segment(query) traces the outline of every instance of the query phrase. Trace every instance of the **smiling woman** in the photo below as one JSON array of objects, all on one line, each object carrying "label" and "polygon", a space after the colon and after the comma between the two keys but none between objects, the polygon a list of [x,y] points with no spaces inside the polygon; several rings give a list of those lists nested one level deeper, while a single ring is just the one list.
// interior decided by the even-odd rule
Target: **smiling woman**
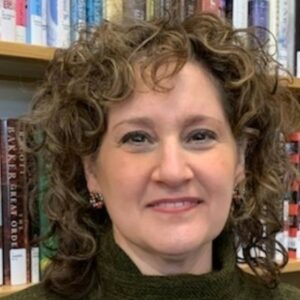
[{"label": "smiling woman", "polygon": [[[128,19],[117,22],[106,22],[89,34],[85,34],[67,50],[58,50],[44,81],[34,100],[31,114],[23,120],[29,135],[36,142],[27,146],[34,151],[41,151],[48,163],[49,190],[45,203],[51,226],[50,236],[57,240],[57,248],[48,266],[43,283],[6,299],[206,299],[270,300],[299,299],[300,291],[278,282],[279,270],[286,264],[287,254],[281,245],[277,247],[282,253],[283,260],[280,264],[273,260],[273,254],[268,247],[280,229],[277,206],[286,186],[282,179],[283,171],[293,172],[288,159],[282,151],[281,137],[296,129],[300,111],[299,105],[287,89],[278,84],[276,72],[280,66],[266,54],[256,38],[247,30],[234,30],[226,23],[211,14],[197,14],[181,22],[175,12],[163,18],[145,22]],[[238,268],[237,247],[242,248],[245,261],[257,276],[248,275]],[[258,257],[256,249],[264,250],[264,255]]]}]

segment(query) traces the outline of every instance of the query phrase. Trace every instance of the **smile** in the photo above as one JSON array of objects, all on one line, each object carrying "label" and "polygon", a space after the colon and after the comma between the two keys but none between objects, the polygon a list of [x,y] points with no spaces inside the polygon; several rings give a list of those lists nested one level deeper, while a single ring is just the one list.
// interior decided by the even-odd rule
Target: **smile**
[{"label": "smile", "polygon": [[154,201],[147,205],[147,207],[159,212],[172,213],[176,213],[186,211],[192,209],[196,207],[203,202],[203,201],[198,198],[194,198],[188,197],[189,198],[171,199],[162,199]]}]

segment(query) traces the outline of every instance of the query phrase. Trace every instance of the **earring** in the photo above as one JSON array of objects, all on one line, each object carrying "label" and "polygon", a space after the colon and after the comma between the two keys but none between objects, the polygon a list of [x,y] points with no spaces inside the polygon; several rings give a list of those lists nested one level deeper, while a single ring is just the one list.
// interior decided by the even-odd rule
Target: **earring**
[{"label": "earring", "polygon": [[101,209],[104,205],[104,197],[102,193],[90,192],[90,198],[89,200],[92,207],[96,209]]}]

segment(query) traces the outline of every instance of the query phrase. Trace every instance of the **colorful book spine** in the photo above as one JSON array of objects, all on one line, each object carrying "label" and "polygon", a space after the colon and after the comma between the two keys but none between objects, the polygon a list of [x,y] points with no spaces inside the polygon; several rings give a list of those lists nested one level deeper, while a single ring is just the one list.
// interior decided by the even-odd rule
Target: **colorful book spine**
[{"label": "colorful book spine", "polygon": [[70,12],[71,18],[71,41],[75,41],[78,40],[80,31],[86,26],[86,2],[83,0],[71,0],[71,14]]},{"label": "colorful book spine", "polygon": [[3,0],[1,4],[2,4],[2,7],[0,7],[0,12],[2,15],[1,21],[2,31],[2,36],[1,38],[2,40],[14,42],[16,39],[16,4],[15,0]]},{"label": "colorful book spine", "polygon": [[234,28],[247,28],[248,26],[248,0],[233,0],[232,9],[233,9],[232,14],[232,24]]},{"label": "colorful book spine", "polygon": [[38,165],[36,155],[28,154],[26,158],[27,158],[27,162],[26,175],[27,182],[26,186],[27,190],[27,197],[28,201],[31,205],[31,213],[29,216],[29,245],[30,243],[29,252],[28,269],[30,270],[29,279],[30,283],[38,283],[40,280],[39,254],[39,245],[37,244],[37,240],[39,237],[40,232],[39,227],[39,212],[37,192]]},{"label": "colorful book spine", "polygon": [[69,24],[70,16],[70,0],[57,1],[59,0],[48,0],[47,13],[47,44],[52,47],[56,47],[65,48],[69,46],[70,42],[70,22]]},{"label": "colorful book spine", "polygon": [[29,44],[43,45],[42,32],[42,0],[27,0],[27,28],[26,32],[27,36],[26,39]]},{"label": "colorful book spine", "polygon": [[86,23],[88,28],[90,28],[94,26],[95,24],[95,17],[94,4],[94,0],[86,0]]},{"label": "colorful book spine", "polygon": [[248,26],[253,26],[258,27],[255,31],[256,36],[258,37],[261,43],[262,44],[266,44],[268,40],[268,34],[265,30],[258,28],[260,27],[265,28],[267,29],[269,25],[269,1],[265,0],[250,0],[248,4],[249,13]]},{"label": "colorful book spine", "polygon": [[28,218],[25,202],[24,192],[25,180],[25,154],[21,152],[17,142],[17,119],[8,119],[6,120],[1,120],[1,178],[2,192],[3,224],[4,238],[3,243],[4,249],[3,253],[4,261],[4,283],[14,285],[27,283],[28,270],[27,269],[27,259],[28,239],[26,234],[27,230],[25,222]]},{"label": "colorful book spine", "polygon": [[141,20],[145,20],[146,16],[146,2],[144,1],[135,0],[131,0],[129,1],[123,1],[123,14],[127,17],[129,17]]},{"label": "colorful book spine", "polygon": [[104,19],[108,20],[109,21],[115,18],[117,18],[123,15],[123,0],[111,0],[107,1],[108,0],[104,1],[104,11],[103,9],[104,15]]},{"label": "colorful book spine", "polygon": [[103,1],[105,0],[94,0],[94,21],[95,25],[98,25],[102,23],[103,17]]},{"label": "colorful book spine", "polygon": [[198,10],[212,13],[218,15],[220,15],[220,0],[198,0],[198,5],[197,3]]},{"label": "colorful book spine", "polygon": [[26,7],[26,1],[24,0],[16,0],[16,42],[26,43],[26,20],[27,16]]}]

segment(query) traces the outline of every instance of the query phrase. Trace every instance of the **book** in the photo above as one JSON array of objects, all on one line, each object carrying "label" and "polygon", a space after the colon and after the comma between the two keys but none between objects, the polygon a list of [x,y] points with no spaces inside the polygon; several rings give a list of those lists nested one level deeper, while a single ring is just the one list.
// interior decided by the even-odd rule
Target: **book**
[{"label": "book", "polygon": [[265,0],[249,0],[248,4],[249,16],[248,22],[248,26],[252,26],[255,28],[254,32],[257,37],[262,45],[267,45],[268,39],[269,39],[267,31],[263,29],[268,29],[269,23],[269,1]]},{"label": "book", "polygon": [[235,28],[247,28],[248,26],[248,0],[233,0],[232,7],[232,26]]},{"label": "book", "polygon": [[26,38],[26,42],[30,44],[41,45],[43,45],[43,41],[42,20],[42,0],[27,0],[27,19]]},{"label": "book", "polygon": [[294,56],[295,66],[294,73],[296,77],[300,77],[300,2],[296,0],[295,5],[295,41]]},{"label": "book", "polygon": [[48,46],[47,43],[47,10],[47,1],[49,0],[41,0],[41,16],[42,36],[41,41],[42,39],[42,45]]},{"label": "book", "polygon": [[102,5],[102,0],[87,0],[86,3],[86,17],[87,27],[91,28],[101,23],[103,18]]},{"label": "book", "polygon": [[26,43],[26,16],[27,12],[26,11],[26,1],[24,0],[16,0],[16,42]]},{"label": "book", "polygon": [[48,0],[47,5],[48,3],[47,10],[47,44],[52,47],[65,48],[69,46],[70,42],[70,0],[57,1],[59,0]]},{"label": "book", "polygon": [[123,0],[108,0],[110,1],[105,0],[103,4],[103,18],[109,21],[114,19],[115,18],[119,18],[123,16]]},{"label": "book", "polygon": [[142,20],[145,20],[146,16],[146,1],[144,0],[131,0],[129,1],[123,1],[123,14],[124,16]]},{"label": "book", "polygon": [[198,10],[212,13],[218,15],[220,15],[220,0],[198,0],[198,5],[197,3]]},{"label": "book", "polygon": [[25,156],[18,144],[17,139],[17,119],[6,119],[0,121],[1,127],[1,143],[0,147],[1,153],[1,180],[3,219],[3,231],[4,235],[3,244],[4,274],[4,283],[14,285],[27,283],[28,274],[27,263],[28,236],[27,235],[27,224],[28,216],[25,202],[26,198],[24,195],[25,179]]},{"label": "book", "polygon": [[0,2],[2,6],[0,7],[1,19],[1,24],[2,28],[1,35],[1,39],[7,41],[14,42],[16,39],[16,4],[15,0],[4,0]]},{"label": "book", "polygon": [[70,13],[70,22],[71,28],[70,30],[71,42],[78,40],[80,31],[86,27],[86,2],[83,0],[71,0],[70,4],[71,8]]}]

